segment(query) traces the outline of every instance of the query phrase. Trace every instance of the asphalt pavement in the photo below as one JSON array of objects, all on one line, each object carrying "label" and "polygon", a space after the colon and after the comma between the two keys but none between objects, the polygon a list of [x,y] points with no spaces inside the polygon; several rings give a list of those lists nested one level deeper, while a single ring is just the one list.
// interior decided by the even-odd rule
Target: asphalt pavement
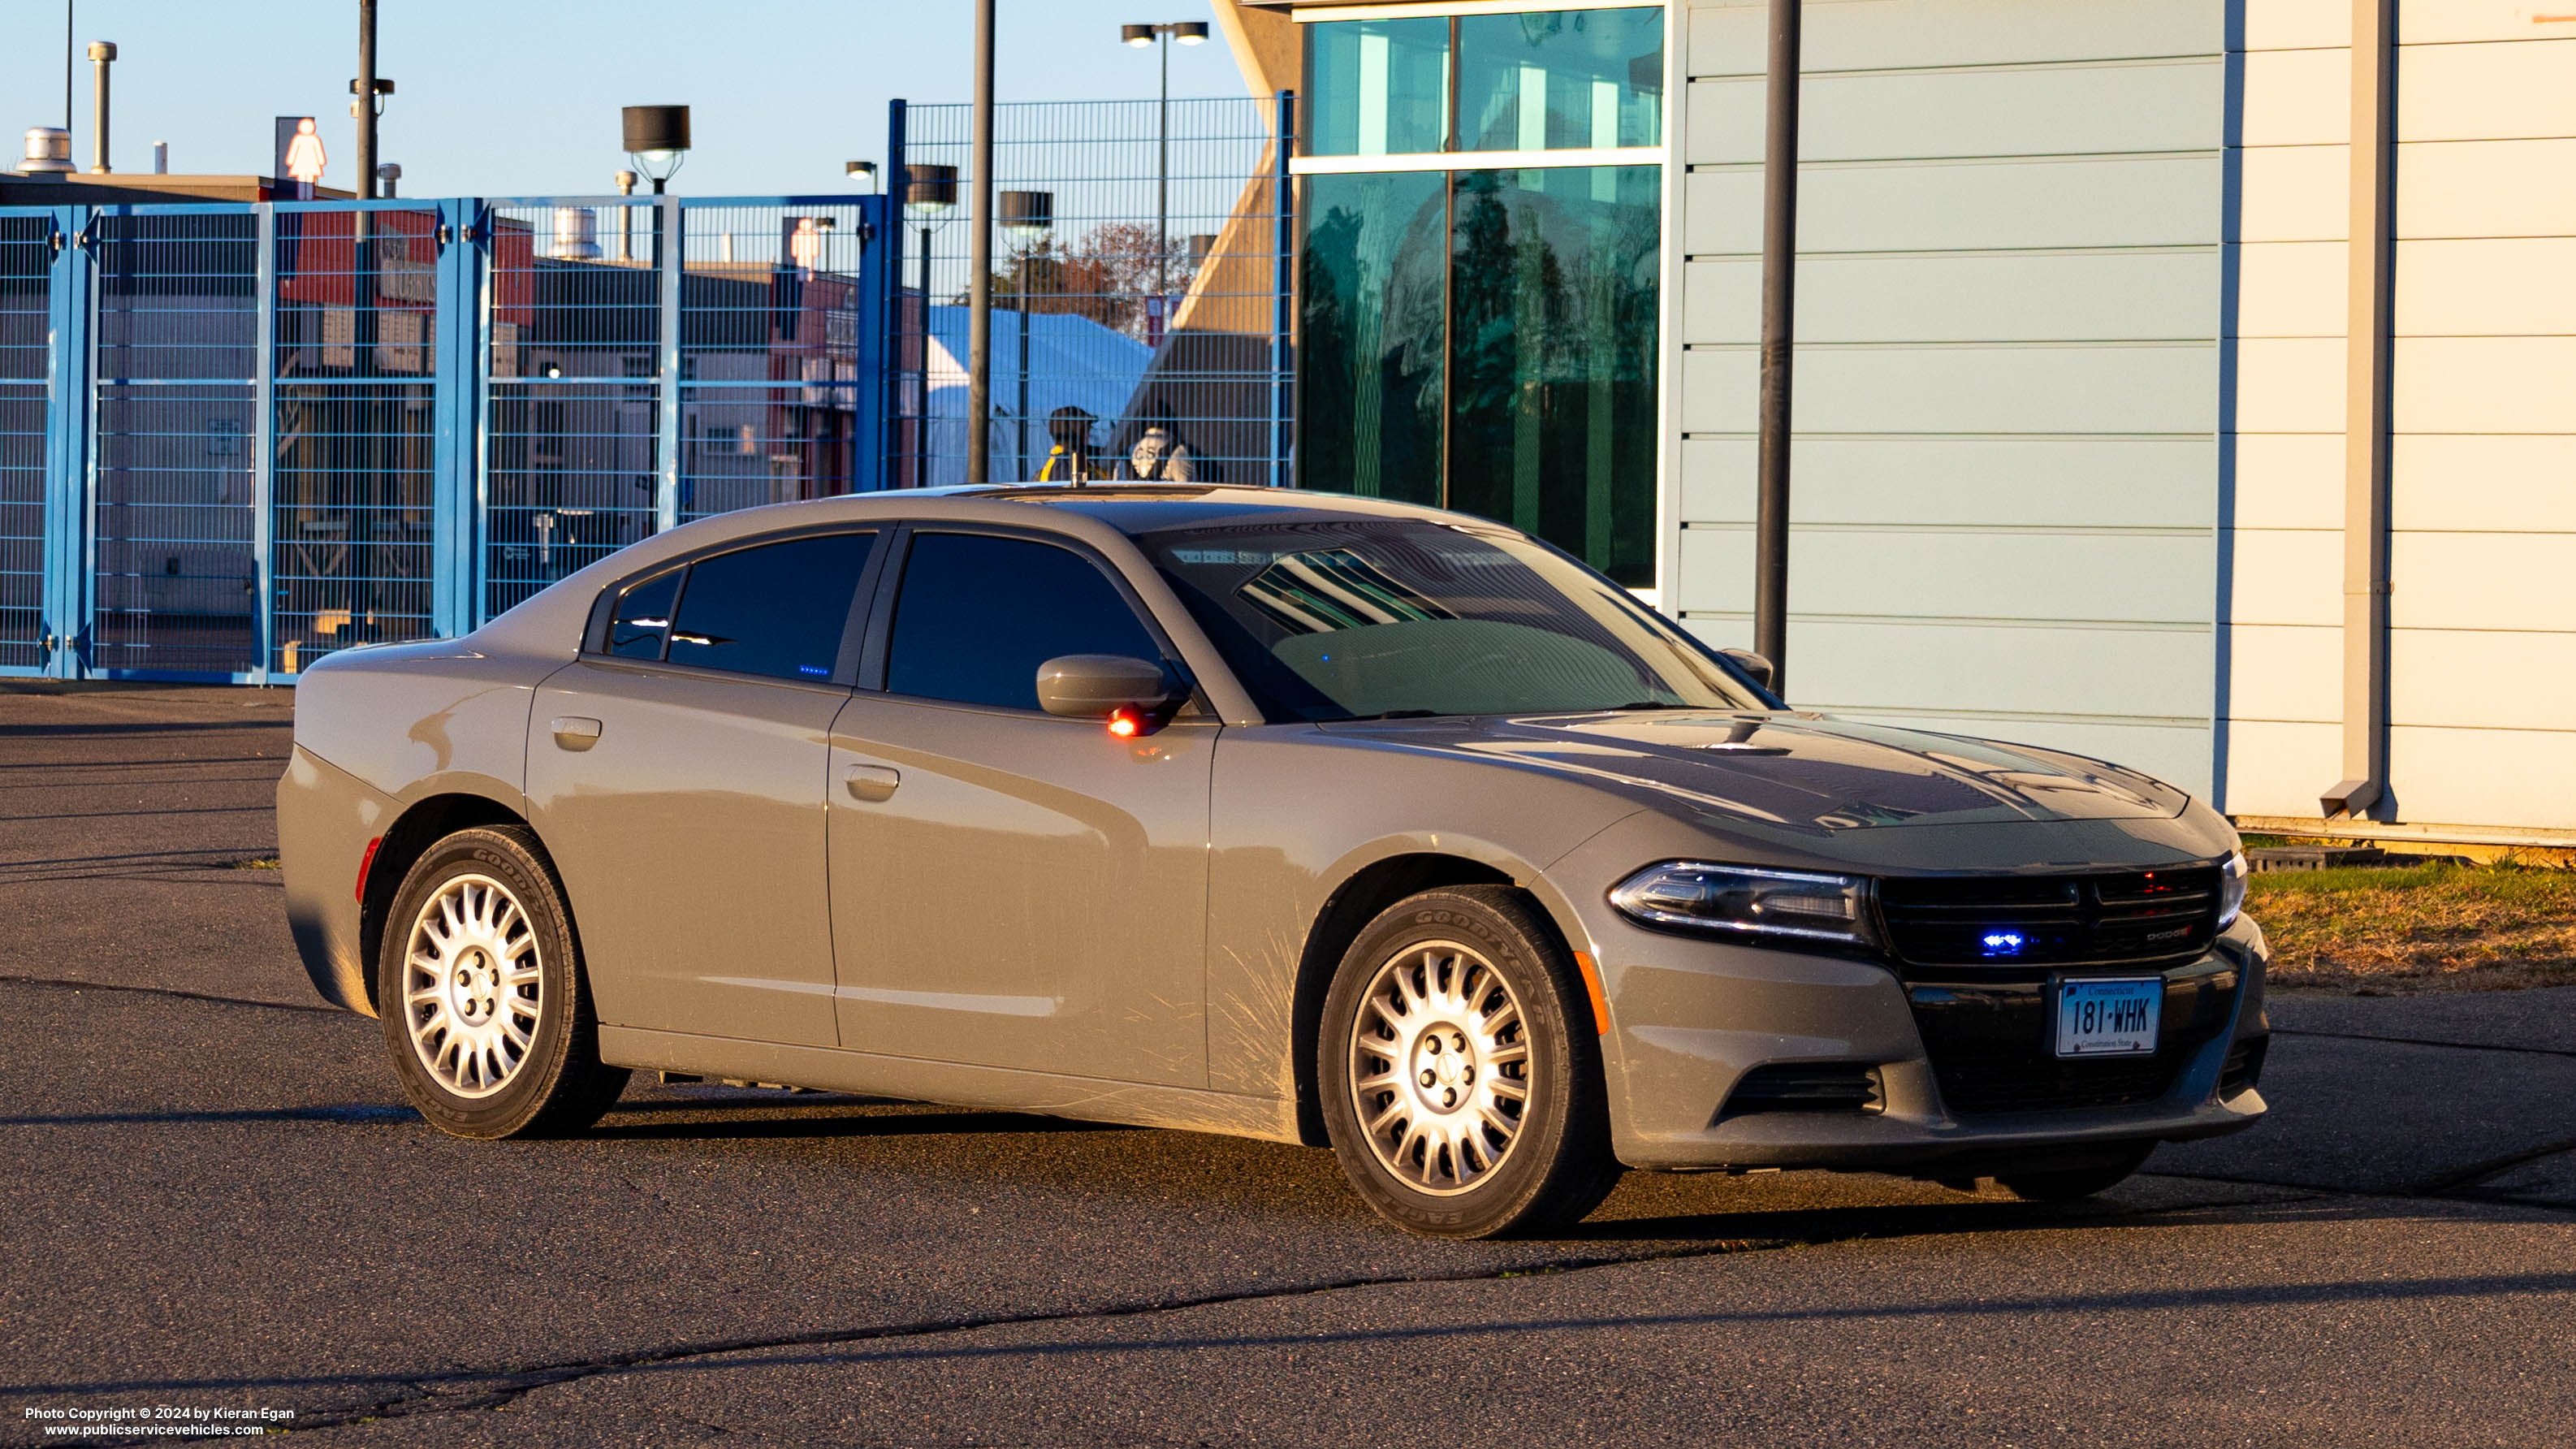
[{"label": "asphalt pavement", "polygon": [[2576,1432],[2576,990],[2402,999],[2275,999],[2268,1122],[2234,1139],[2161,1149],[2144,1174],[2092,1204],[2055,1208],[1866,1175],[1632,1176],[1582,1228],[1559,1241],[1460,1245],[1407,1238],[1364,1213],[1322,1150],[824,1095],[639,1085],[597,1131],[577,1141],[475,1145],[437,1135],[400,1103],[375,1022],[318,1007],[282,927],[269,804],[293,700],[283,690],[7,688],[0,695],[0,1359],[0,1440],[64,1444],[48,1428],[214,1427],[262,1411],[325,1444],[834,1444],[2552,1444]]}]

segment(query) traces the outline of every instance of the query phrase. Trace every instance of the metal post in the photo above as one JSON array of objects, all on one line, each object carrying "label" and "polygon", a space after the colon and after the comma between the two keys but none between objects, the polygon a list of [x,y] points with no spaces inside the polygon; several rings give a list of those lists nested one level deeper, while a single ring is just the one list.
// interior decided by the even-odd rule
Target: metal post
[{"label": "metal post", "polygon": [[366,200],[376,198],[377,132],[374,98],[376,79],[377,0],[358,0],[358,68],[356,106],[356,135],[357,199]]},{"label": "metal post", "polygon": [[95,260],[87,238],[92,215],[88,208],[58,207],[52,213],[56,245],[48,286],[50,348],[47,357],[47,432],[45,456],[44,564],[45,588],[40,630],[44,672],[55,677],[79,677],[80,640],[87,630],[85,541],[88,531],[86,481],[92,437],[89,403],[94,391],[89,364]]},{"label": "metal post", "polygon": [[970,319],[968,484],[990,482],[990,434],[991,411],[990,362],[994,134],[994,0],[977,0],[972,158]]},{"label": "metal post", "polygon": [[659,285],[659,397],[657,440],[656,532],[667,531],[679,524],[681,400],[681,312],[686,256],[686,243],[681,202],[677,197],[661,196],[654,205],[654,246]]},{"label": "metal post", "polygon": [[1293,426],[1291,394],[1290,352],[1294,313],[1295,206],[1289,154],[1295,133],[1294,92],[1284,89],[1277,93],[1272,183],[1274,214],[1274,315],[1272,324],[1270,411],[1270,470],[1272,487],[1292,485],[1288,467],[1291,454],[1290,430]]},{"label": "metal post", "polygon": [[476,203],[468,199],[438,202],[434,234],[438,244],[436,282],[436,379],[434,392],[432,633],[447,637],[469,632],[474,626],[473,560],[479,545],[475,507],[477,464],[474,446],[479,393],[476,385],[480,305],[479,249],[473,242]]},{"label": "metal post", "polygon": [[1156,279],[1158,330],[1168,327],[1169,319],[1161,316],[1162,310],[1168,307],[1168,126],[1170,26],[1159,26],[1161,73],[1158,107],[1158,139]]},{"label": "metal post", "polygon": [[1029,259],[1025,252],[1017,261],[1018,339],[1018,382],[1015,407],[1015,452],[1017,471],[1013,481],[1030,481],[1032,474],[1028,466],[1029,456],[1028,423],[1030,365],[1027,354],[1030,337],[1028,309]]},{"label": "metal post", "polygon": [[1791,483],[1792,375],[1799,99],[1801,0],[1771,0],[1764,200],[1763,298],[1761,324],[1755,584],[1755,650],[1772,660],[1774,692],[1785,689]]},{"label": "metal post", "polygon": [[[887,141],[887,187],[883,193],[887,242],[882,261],[887,311],[876,334],[881,359],[880,408],[880,487],[900,487],[904,476],[897,464],[897,450],[901,449],[907,404],[905,352],[901,341],[906,334],[908,307],[903,295],[904,218],[910,195],[910,178],[906,155],[906,101],[897,97],[889,102]],[[926,265],[928,238],[926,228],[922,238]],[[923,307],[927,306],[925,285]]]},{"label": "metal post", "polygon": [[2389,805],[2390,437],[2395,178],[2397,0],[2353,0],[2351,41],[2344,546],[2342,636],[2342,779],[2319,797],[2324,817],[2393,818]]},{"label": "metal post", "polygon": [[255,683],[269,684],[277,655],[274,514],[274,457],[276,444],[275,351],[277,280],[276,214],[272,203],[255,203],[256,289],[251,500],[252,542],[256,595],[254,626],[259,656],[253,670]]}]

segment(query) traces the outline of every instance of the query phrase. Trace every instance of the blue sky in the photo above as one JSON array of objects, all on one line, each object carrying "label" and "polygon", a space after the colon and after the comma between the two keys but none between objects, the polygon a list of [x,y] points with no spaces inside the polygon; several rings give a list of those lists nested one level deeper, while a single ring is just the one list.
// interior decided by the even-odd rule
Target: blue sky
[{"label": "blue sky", "polygon": [[[956,0],[380,0],[379,71],[399,82],[383,122],[382,158],[402,163],[404,196],[604,192],[624,159],[617,146],[621,105],[678,102],[693,106],[694,151],[673,189],[701,195],[841,191],[846,158],[882,159],[888,100],[962,101],[971,95],[972,5]],[[237,174],[268,169],[275,115],[315,114],[332,160],[325,185],[347,185],[354,141],[346,86],[355,69],[356,0],[76,0],[75,158],[85,170],[91,157],[89,41],[115,41],[113,161],[118,171],[149,171],[151,142],[170,141],[173,171]],[[998,0],[997,91],[1003,100],[1151,98],[1157,81],[1154,53],[1118,45],[1120,23],[1211,18],[1206,0]],[[24,128],[62,120],[61,0],[6,0],[0,10],[10,41],[0,52],[0,132],[12,149]],[[1174,96],[1236,96],[1246,91],[1220,35],[1172,53]]]}]

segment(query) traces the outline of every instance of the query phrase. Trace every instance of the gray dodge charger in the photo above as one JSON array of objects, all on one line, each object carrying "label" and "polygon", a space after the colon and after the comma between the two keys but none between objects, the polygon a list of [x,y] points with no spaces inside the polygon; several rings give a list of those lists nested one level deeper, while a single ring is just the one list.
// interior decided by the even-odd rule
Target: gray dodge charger
[{"label": "gray dodge charger", "polygon": [[343,651],[305,673],[278,814],[293,936],[324,997],[377,1018],[404,1092],[433,1125],[477,1139],[581,1131],[640,1068],[1330,1145],[1362,1198],[1405,1229],[1461,1237],[1546,1231],[1591,1211],[1624,1169],[1855,1168],[2067,1199],[2099,1191],[2137,1169],[2156,1143],[2241,1130],[2262,1114],[2264,942],[2242,907],[2245,865],[2229,823],[2183,792],[2126,769],[2045,749],[1852,723],[1787,708],[1758,656],[1710,649],[1567,556],[1497,523],[1375,500],[1213,485],[893,493],[756,509],[692,523],[596,561],[461,639]]}]

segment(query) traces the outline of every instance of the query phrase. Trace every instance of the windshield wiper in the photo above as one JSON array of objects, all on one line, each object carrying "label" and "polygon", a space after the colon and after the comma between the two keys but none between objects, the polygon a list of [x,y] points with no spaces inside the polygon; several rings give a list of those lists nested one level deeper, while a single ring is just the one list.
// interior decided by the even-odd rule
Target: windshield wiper
[{"label": "windshield wiper", "polygon": [[1667,710],[1676,709],[1692,709],[1701,707],[1678,702],[1650,701],[1638,701],[1610,707],[1615,711]]},{"label": "windshield wiper", "polygon": [[1441,712],[1424,709],[1398,709],[1367,715],[1350,716],[1353,721],[1389,720],[1441,717]]}]

